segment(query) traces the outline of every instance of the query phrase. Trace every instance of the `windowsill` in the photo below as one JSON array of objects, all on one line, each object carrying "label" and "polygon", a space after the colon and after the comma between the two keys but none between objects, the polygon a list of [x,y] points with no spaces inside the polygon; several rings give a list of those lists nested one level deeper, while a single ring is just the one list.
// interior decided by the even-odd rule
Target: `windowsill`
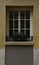
[{"label": "windowsill", "polygon": [[[6,40],[6,45],[33,45],[34,41],[33,36],[30,36],[32,37],[28,39],[25,37],[23,37],[22,36],[15,39],[14,37],[14,41],[12,38],[12,41],[8,40]],[[21,37],[23,38],[21,39],[23,40],[19,40]]]},{"label": "windowsill", "polygon": [[6,45],[33,45],[34,43],[34,41],[22,42],[12,42],[10,41],[9,43],[9,41],[4,44]]}]

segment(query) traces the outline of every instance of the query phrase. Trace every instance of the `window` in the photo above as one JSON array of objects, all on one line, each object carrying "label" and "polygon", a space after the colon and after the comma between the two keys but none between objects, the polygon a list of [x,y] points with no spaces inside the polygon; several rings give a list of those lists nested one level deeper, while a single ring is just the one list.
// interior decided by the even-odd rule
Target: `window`
[{"label": "window", "polygon": [[7,31],[6,36],[6,41],[31,41],[33,36],[31,35],[33,34],[32,31],[32,26],[31,28],[32,24],[32,18],[31,14],[32,16],[31,11],[30,9],[25,9],[27,8],[23,9],[22,8],[20,9],[21,8],[15,9],[12,8],[8,10],[7,17],[7,29],[6,33]]}]

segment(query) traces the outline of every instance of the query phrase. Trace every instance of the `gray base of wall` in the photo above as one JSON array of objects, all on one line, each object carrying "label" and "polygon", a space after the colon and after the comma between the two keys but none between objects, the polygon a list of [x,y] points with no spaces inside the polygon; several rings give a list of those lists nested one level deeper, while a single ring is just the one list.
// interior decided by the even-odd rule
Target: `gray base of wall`
[{"label": "gray base of wall", "polygon": [[[33,55],[34,61],[34,65],[39,65],[39,49],[33,49]],[[5,49],[0,49],[0,65],[5,65]]]},{"label": "gray base of wall", "polygon": [[33,49],[33,55],[34,61],[34,65],[39,65],[39,48],[37,49]]},{"label": "gray base of wall", "polygon": [[0,49],[0,65],[5,65],[5,49]]}]

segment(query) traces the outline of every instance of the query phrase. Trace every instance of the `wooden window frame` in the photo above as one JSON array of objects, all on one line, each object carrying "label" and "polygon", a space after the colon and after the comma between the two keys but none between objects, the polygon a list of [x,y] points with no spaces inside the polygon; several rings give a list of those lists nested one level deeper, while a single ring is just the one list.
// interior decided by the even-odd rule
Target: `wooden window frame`
[{"label": "wooden window frame", "polygon": [[[8,12],[9,14],[9,10],[19,10],[17,11],[24,10],[30,10],[30,37],[33,36],[33,30],[32,19],[32,8],[24,8],[26,7],[22,8],[24,7],[20,8],[22,7],[18,8],[14,8],[12,7],[11,9],[11,7],[7,9],[7,18],[6,16],[7,20],[8,21],[9,21],[8,16],[9,18]],[[19,43],[14,41],[6,41],[10,43],[15,43],[19,45],[20,41]],[[7,32],[6,34],[9,35],[9,34],[8,31],[9,32],[8,28],[9,30],[8,26],[10,25],[7,25]],[[34,41],[31,41],[27,42],[28,43],[32,44],[31,43]],[[26,41],[25,40],[24,44],[25,46]],[[20,29],[20,27],[18,28]],[[20,30],[18,31],[20,32]],[[21,43],[23,43],[22,41]]]}]

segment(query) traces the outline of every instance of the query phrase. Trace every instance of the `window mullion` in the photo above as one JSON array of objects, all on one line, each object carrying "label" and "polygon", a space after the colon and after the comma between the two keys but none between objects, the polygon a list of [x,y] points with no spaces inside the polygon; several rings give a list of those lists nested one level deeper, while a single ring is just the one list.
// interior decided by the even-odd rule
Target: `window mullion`
[{"label": "window mullion", "polygon": [[18,33],[20,33],[20,12],[18,12]]},{"label": "window mullion", "polygon": [[[8,37],[9,37],[9,22],[8,22]],[[8,19],[8,21],[10,20]],[[8,16],[9,19],[9,16]],[[9,12],[8,12],[9,13]],[[9,15],[9,14],[8,15]]]},{"label": "window mullion", "polygon": [[32,12],[30,12],[30,37],[33,36],[33,32],[32,29],[33,31],[32,22]]},{"label": "window mullion", "polygon": [[13,36],[14,34],[14,11],[13,13]]},{"label": "window mullion", "polygon": [[26,10],[25,13],[25,17],[24,28],[24,32],[26,36]]}]

